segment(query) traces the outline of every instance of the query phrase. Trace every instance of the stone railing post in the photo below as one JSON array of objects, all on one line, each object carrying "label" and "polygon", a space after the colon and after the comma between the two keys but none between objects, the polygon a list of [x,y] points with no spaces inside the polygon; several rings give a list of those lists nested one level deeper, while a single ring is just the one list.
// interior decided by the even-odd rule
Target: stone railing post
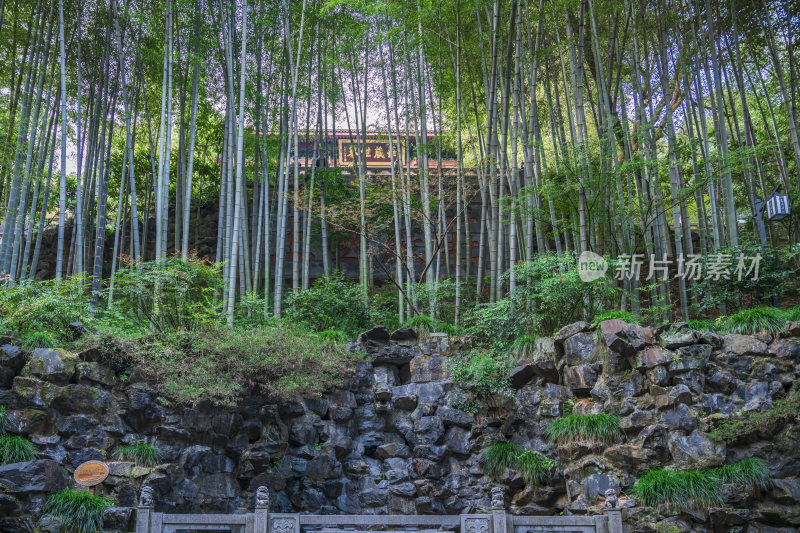
[{"label": "stone railing post", "polygon": [[492,533],[507,533],[507,517],[504,502],[504,493],[502,488],[498,487],[493,487],[491,490],[492,524]]},{"label": "stone railing post", "polygon": [[621,511],[618,505],[618,500],[616,492],[614,489],[607,489],[605,492],[606,499],[604,513],[607,518],[608,524],[608,533],[623,533],[623,527]]},{"label": "stone railing post", "polygon": [[254,516],[254,533],[268,533],[269,513],[269,506],[270,500],[268,487],[263,486],[259,486],[256,492],[256,496]]},{"label": "stone railing post", "polygon": [[153,508],[152,487],[148,486],[144,486],[141,491],[139,500],[139,504],[137,508],[136,525],[135,533],[150,533],[150,521]]}]

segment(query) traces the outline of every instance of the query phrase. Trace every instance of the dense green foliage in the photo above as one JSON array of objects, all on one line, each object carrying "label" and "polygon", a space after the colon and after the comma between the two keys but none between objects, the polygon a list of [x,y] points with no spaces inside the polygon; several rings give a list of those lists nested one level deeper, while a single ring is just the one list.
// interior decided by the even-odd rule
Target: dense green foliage
[{"label": "dense green foliage", "polygon": [[126,444],[118,446],[112,451],[112,456],[117,459],[132,461],[140,466],[152,467],[158,465],[161,459],[161,453],[159,449],[142,441],[138,441],[130,444]]},{"label": "dense green foliage", "polygon": [[613,310],[600,312],[593,319],[592,323],[595,327],[599,326],[600,322],[607,320],[616,319],[626,322],[636,324],[640,323],[639,319],[629,311]]},{"label": "dense green foliage", "polygon": [[579,442],[588,442],[594,444],[610,444],[623,435],[619,422],[619,416],[612,414],[600,413],[602,414],[571,414],[553,421],[545,430],[544,434],[547,439],[558,444],[569,444]]},{"label": "dense green foliage", "polygon": [[767,435],[771,435],[782,427],[785,422],[798,416],[800,412],[800,387],[795,386],[786,398],[775,401],[772,408],[763,412],[751,412],[721,420],[711,434],[712,438],[730,443],[736,442],[740,438],[759,432]]},{"label": "dense green foliage", "polygon": [[749,309],[743,309],[730,316],[726,317],[722,320],[722,328],[726,333],[749,334],[749,335],[763,333],[775,334],[784,330],[786,319],[784,314],[780,310],[773,307],[757,307]]},{"label": "dense green foliage", "polygon": [[495,480],[501,477],[507,468],[519,472],[527,483],[533,485],[540,483],[557,466],[555,461],[531,450],[527,450],[514,442],[495,442],[488,446],[482,451],[479,459],[486,475]]},{"label": "dense green foliage", "polygon": [[341,273],[334,273],[329,276],[317,279],[309,289],[297,291],[289,294],[286,302],[287,308],[286,314],[288,318],[310,329],[317,331],[336,329],[343,331],[352,338],[372,325],[372,318],[365,294],[362,287],[345,279]]},{"label": "dense green foliage", "polygon": [[44,339],[43,334],[49,334],[47,341],[67,342],[72,336],[67,326],[70,322],[87,320],[91,315],[91,308],[85,279],[81,277],[73,277],[66,281],[26,282],[13,286],[5,286],[0,291],[0,327],[18,333],[28,340],[29,346],[36,347]]},{"label": "dense green foliage", "polygon": [[13,435],[4,435],[0,437],[0,464],[7,464],[34,460],[38,452],[35,445],[30,441],[21,436]]},{"label": "dense green foliage", "polygon": [[470,397],[469,407],[462,405],[460,407],[475,414],[486,402],[496,396],[509,396],[511,392],[510,384],[507,376],[510,369],[509,361],[483,351],[473,351],[465,353],[459,353],[449,359],[448,364],[448,370],[450,378],[455,381],[460,389],[467,393]]},{"label": "dense green foliage", "polygon": [[50,495],[47,499],[42,509],[44,513],[50,514],[59,518],[64,529],[70,533],[94,533],[102,531],[104,513],[106,509],[113,506],[115,502],[112,498],[94,495],[87,490],[64,489],[60,492]]},{"label": "dense green foliage", "polygon": [[678,510],[699,509],[723,505],[721,490],[723,484],[731,483],[765,489],[771,484],[771,477],[767,463],[761,458],[745,458],[733,464],[704,470],[677,471],[664,469],[650,470],[638,478],[630,492],[639,504],[649,506],[665,505],[669,508]]},{"label": "dense green foliage", "polygon": [[105,320],[122,322],[123,327],[139,324],[142,329],[151,327],[162,332],[191,329],[218,320],[220,307],[216,292],[223,286],[219,266],[197,259],[181,261],[179,257],[172,257],[161,261],[133,264],[117,271],[106,293],[108,303]]}]

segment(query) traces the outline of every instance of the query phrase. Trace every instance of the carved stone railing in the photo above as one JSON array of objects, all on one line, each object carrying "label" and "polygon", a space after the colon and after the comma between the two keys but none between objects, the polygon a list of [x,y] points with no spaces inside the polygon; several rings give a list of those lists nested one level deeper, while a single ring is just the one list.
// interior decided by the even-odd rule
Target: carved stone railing
[{"label": "carved stone railing", "polygon": [[174,533],[187,530],[227,530],[233,533],[371,533],[377,530],[399,533],[526,533],[551,532],[588,533],[622,533],[621,513],[617,506],[616,493],[610,494],[613,490],[606,491],[606,511],[602,515],[588,516],[524,516],[507,514],[505,508],[502,488],[492,488],[492,508],[489,514],[432,515],[316,515],[292,513],[269,513],[269,493],[266,487],[259,487],[256,496],[256,504],[253,512],[241,514],[171,514],[154,512],[151,487],[144,487],[142,492],[137,512],[136,533]]}]

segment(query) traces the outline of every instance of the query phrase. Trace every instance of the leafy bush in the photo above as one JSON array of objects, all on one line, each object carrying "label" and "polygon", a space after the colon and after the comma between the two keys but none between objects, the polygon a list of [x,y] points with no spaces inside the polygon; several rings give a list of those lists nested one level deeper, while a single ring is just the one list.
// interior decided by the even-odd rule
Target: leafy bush
[{"label": "leafy bush", "polygon": [[494,345],[502,349],[511,345],[515,339],[531,332],[541,331],[540,316],[536,314],[526,312],[524,302],[518,298],[511,297],[493,303],[476,306],[471,316],[466,317],[470,329],[476,336],[478,340],[486,344]]},{"label": "leafy bush", "polygon": [[0,464],[9,464],[19,462],[32,461],[36,456],[38,451],[35,445],[30,441],[20,436],[11,435],[0,436]]},{"label": "leafy bush", "polygon": [[784,330],[786,320],[783,313],[778,309],[771,307],[755,307],[757,308],[745,309],[725,318],[722,324],[724,331],[728,333],[735,333],[749,335],[761,333],[766,333],[775,334]]},{"label": "leafy bush", "polygon": [[64,280],[55,280],[43,282],[27,281],[14,286],[7,285],[0,289],[0,323],[4,328],[18,333],[35,343],[43,340],[46,334],[55,342],[68,341],[72,335],[68,327],[69,322],[86,321],[91,317],[91,303],[87,295],[87,286],[86,279],[80,275]]},{"label": "leafy bush", "polygon": [[648,471],[639,478],[630,490],[631,494],[640,505],[656,507],[660,504],[665,504],[668,508],[675,509],[706,508],[713,506],[721,506],[723,502],[720,492],[720,478],[710,471],[678,471],[663,469],[656,469]]},{"label": "leafy bush", "polygon": [[607,311],[604,311],[596,315],[593,320],[592,324],[596,327],[603,321],[607,320],[616,319],[622,320],[622,321],[634,324],[639,324],[639,320],[629,311],[615,310],[611,310]]},{"label": "leafy bush", "polygon": [[730,443],[735,442],[739,439],[758,431],[771,434],[800,413],[800,387],[795,387],[786,398],[774,402],[773,408],[763,412],[750,412],[745,415],[725,419],[721,421],[710,435],[713,439]]},{"label": "leafy bush", "polygon": [[547,439],[558,444],[568,444],[576,442],[589,442],[595,444],[610,444],[623,435],[619,422],[619,416],[612,414],[571,414],[554,421],[546,428],[544,434]]},{"label": "leafy bush", "polygon": [[112,456],[117,459],[132,461],[138,465],[148,467],[155,466],[160,463],[161,457],[161,453],[159,449],[142,441],[139,441],[132,444],[117,446],[112,453]]},{"label": "leafy bush", "polygon": [[352,374],[356,359],[355,355],[346,353],[338,346],[282,322],[253,328],[236,327],[231,329],[219,324],[208,324],[196,330],[171,334],[154,334],[133,339],[116,339],[120,352],[129,354],[132,359],[131,365],[145,371],[158,385],[168,403],[195,404],[205,400],[217,405],[233,406],[249,388],[258,387],[264,392],[278,399],[299,395],[317,395],[334,386],[341,384],[343,378]]},{"label": "leafy bush", "polygon": [[767,463],[762,458],[744,458],[734,464],[698,471],[678,471],[663,469],[650,470],[637,479],[630,491],[639,504],[650,506],[665,504],[668,508],[681,510],[698,509],[723,505],[721,490],[723,484],[730,483],[754,487],[764,490],[771,485],[771,477]]},{"label": "leafy bush", "polygon": [[43,506],[43,512],[58,517],[66,531],[77,533],[95,533],[102,530],[104,511],[115,504],[114,500],[108,497],[97,496],[86,490],[65,489],[60,492],[50,495]]},{"label": "leafy bush", "polygon": [[330,329],[338,329],[344,331],[351,339],[372,325],[372,319],[365,294],[360,286],[345,279],[341,273],[336,272],[329,276],[317,279],[311,288],[289,294],[286,304],[286,316],[293,321],[303,324],[309,329],[316,331],[322,331]]},{"label": "leafy bush", "polygon": [[484,449],[479,459],[487,476],[495,480],[504,474],[507,467],[520,473],[525,481],[530,484],[538,484],[557,466],[555,461],[531,450],[526,450],[516,443],[508,442],[496,442]]},{"label": "leafy bush", "polygon": [[508,361],[493,356],[486,352],[479,351],[456,355],[452,357],[448,368],[451,379],[457,382],[459,387],[479,401],[484,402],[495,395],[506,396],[511,394],[510,384],[507,376],[510,369]]},{"label": "leafy bush", "polygon": [[105,295],[109,303],[105,318],[115,329],[132,328],[136,330],[154,329],[161,332],[183,331],[200,327],[219,318],[220,304],[214,297],[222,287],[220,267],[203,260],[191,258],[184,262],[178,256],[163,260],[133,264],[117,271]]}]

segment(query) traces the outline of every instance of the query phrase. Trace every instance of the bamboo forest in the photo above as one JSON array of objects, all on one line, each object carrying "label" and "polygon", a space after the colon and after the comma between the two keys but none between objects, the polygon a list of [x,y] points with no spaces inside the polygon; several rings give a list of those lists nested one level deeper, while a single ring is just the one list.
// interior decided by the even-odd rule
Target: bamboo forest
[{"label": "bamboo forest", "polygon": [[[210,306],[231,326],[238,317],[280,318],[316,300],[351,291],[366,315],[396,325],[411,321],[461,330],[465,327],[516,328],[546,333],[569,320],[615,312],[646,321],[713,320],[752,305],[791,307],[796,301],[794,278],[800,264],[798,205],[800,186],[798,6],[790,1],[638,0],[416,0],[146,1],[137,0],[0,0],[0,138],[1,270],[5,287],[75,280],[91,300],[92,313],[113,307],[115,295],[152,282],[157,295],[160,275],[188,264],[211,276],[200,285]],[[578,272],[588,252],[608,270],[600,280],[579,280]]]}]

